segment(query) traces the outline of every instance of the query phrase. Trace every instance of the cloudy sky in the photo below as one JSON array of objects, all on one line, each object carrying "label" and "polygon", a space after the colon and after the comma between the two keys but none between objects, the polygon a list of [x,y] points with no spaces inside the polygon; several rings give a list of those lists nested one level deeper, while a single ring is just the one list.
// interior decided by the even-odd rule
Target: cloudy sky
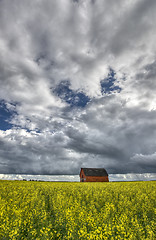
[{"label": "cloudy sky", "polygon": [[78,174],[81,167],[104,167],[109,174],[130,173],[156,173],[156,167],[156,37],[156,0],[150,0],[62,0],[0,0],[0,7],[0,174]]}]

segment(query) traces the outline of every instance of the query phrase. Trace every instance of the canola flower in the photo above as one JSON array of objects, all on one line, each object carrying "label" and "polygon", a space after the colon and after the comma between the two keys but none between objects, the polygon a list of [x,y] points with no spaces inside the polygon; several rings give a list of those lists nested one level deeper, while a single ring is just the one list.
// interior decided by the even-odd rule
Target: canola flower
[{"label": "canola flower", "polygon": [[156,203],[156,182],[139,182],[89,183],[33,182],[11,181],[0,181],[0,239],[24,240],[29,239],[33,240],[48,239],[71,239],[75,240],[80,239],[84,240],[89,239],[97,240],[102,239],[110,240],[115,239],[145,240],[144,239],[152,240],[156,239],[155,225]]}]

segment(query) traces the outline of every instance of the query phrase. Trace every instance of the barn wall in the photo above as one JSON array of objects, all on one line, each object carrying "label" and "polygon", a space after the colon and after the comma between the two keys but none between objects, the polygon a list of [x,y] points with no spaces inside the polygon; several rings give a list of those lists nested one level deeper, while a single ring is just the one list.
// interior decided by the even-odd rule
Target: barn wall
[{"label": "barn wall", "polygon": [[80,173],[80,182],[82,182],[82,175],[83,177],[84,183],[86,181],[86,177],[84,173],[83,168]]},{"label": "barn wall", "polygon": [[103,177],[93,176],[87,176],[86,178],[86,182],[109,182],[108,176]]}]

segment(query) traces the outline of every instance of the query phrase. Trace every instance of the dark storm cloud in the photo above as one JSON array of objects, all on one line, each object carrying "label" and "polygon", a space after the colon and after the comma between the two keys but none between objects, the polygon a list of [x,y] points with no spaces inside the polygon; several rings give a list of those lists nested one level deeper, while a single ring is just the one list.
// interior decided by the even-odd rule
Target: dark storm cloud
[{"label": "dark storm cloud", "polygon": [[91,154],[96,155],[101,155],[105,158],[109,157],[110,158],[115,158],[117,159],[122,157],[123,153],[121,149],[119,149],[113,145],[108,145],[107,143],[103,143],[99,138],[95,139],[89,139],[89,133],[88,135],[84,133],[76,131],[74,130],[76,129],[68,129],[67,134],[67,135],[70,139],[70,141],[68,143],[67,148],[74,149],[76,152],[83,153]]},{"label": "dark storm cloud", "polygon": [[147,2],[146,0],[141,0],[143,1],[138,1],[137,0],[135,4],[130,4],[128,9],[126,9],[124,14],[126,14],[125,18],[121,19],[121,21],[119,20],[120,23],[116,32],[114,36],[114,38],[112,38],[112,42],[110,45],[110,51],[111,51],[116,55],[120,54],[124,51],[135,49],[139,47],[143,47],[140,45],[144,43],[144,38],[146,38],[145,33],[150,35],[151,27],[154,23],[153,21],[152,23],[152,18],[155,18],[155,14],[156,2],[153,0],[151,0]]},{"label": "dark storm cloud", "polygon": [[[71,161],[67,155],[63,148],[64,142],[63,135],[58,133],[54,135],[43,133],[45,134],[38,134],[34,132],[29,133],[25,130],[8,130],[3,137],[1,135],[1,143],[0,147],[1,155],[0,157],[2,165],[1,168],[1,173],[18,173],[47,174],[55,173],[55,172],[59,173],[63,173],[63,169],[65,172],[69,170],[65,163],[61,164],[60,161],[66,162]],[[58,168],[62,165],[65,165],[60,168]]]},{"label": "dark storm cloud", "polygon": [[[116,171],[122,173],[127,172],[141,172],[146,170],[155,172],[155,161],[153,161],[153,158],[147,157],[147,161],[145,161],[142,164],[136,160],[136,154],[144,154],[146,160],[146,155],[152,156],[155,152],[155,140],[156,134],[155,130],[156,124],[155,119],[156,115],[156,111],[147,112],[136,107],[134,108],[127,108],[115,103],[115,109],[113,106],[113,101],[117,101],[115,97],[112,98],[108,97],[104,105],[101,105],[102,101],[97,102],[93,103],[88,107],[87,111],[82,113],[81,117],[84,120],[78,121],[86,124],[86,131],[77,126],[76,124],[77,130],[73,128],[68,129],[67,134],[70,139],[67,146],[75,151],[88,154],[91,158],[86,158],[85,164],[94,166],[96,159],[101,166],[109,164],[108,168],[110,171],[115,173]],[[96,155],[95,159],[89,155]]]},{"label": "dark storm cloud", "polygon": [[[79,173],[80,167],[106,167],[109,173],[144,172],[155,172],[156,134],[156,81],[155,77],[156,73],[156,32],[155,28],[156,16],[156,1],[152,0],[147,1],[143,0],[132,1],[116,0],[89,1],[85,0],[74,1],[62,0],[58,1],[26,0],[21,1],[17,0],[11,1],[0,1],[0,98],[6,106],[2,110],[0,122],[1,126],[0,135],[0,172],[5,173],[13,172],[42,174],[63,173]],[[68,84],[63,84],[65,79],[68,80]],[[4,130],[4,120],[7,124]]]}]

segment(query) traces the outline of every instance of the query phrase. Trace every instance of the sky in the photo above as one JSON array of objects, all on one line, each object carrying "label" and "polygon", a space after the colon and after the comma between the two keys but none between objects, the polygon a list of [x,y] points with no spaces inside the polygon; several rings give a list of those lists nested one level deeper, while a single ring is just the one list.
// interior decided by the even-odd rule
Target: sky
[{"label": "sky", "polygon": [[[0,174],[0,180],[16,180],[23,181],[21,180],[34,181],[40,181],[65,182],[80,182],[80,176],[78,175],[39,175],[21,174]],[[109,174],[109,181],[112,182],[116,182],[120,181],[124,182],[129,181],[155,181],[156,179],[156,174],[154,173],[145,173],[141,174],[131,173],[127,173],[125,174]]]},{"label": "sky", "polygon": [[108,0],[33,0],[11,0],[0,0],[0,174],[7,174],[79,174],[81,167],[104,167],[109,174],[144,173],[156,173],[156,43],[156,0]]}]

